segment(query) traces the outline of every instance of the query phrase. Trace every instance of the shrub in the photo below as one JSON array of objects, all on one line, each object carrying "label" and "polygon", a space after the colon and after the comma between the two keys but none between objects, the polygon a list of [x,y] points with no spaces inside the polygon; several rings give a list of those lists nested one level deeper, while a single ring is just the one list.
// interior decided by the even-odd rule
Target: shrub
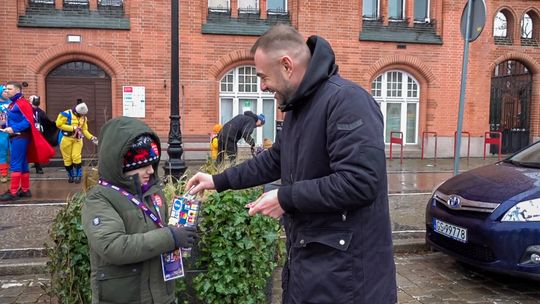
[{"label": "shrub", "polygon": [[195,264],[207,270],[195,277],[193,281],[193,287],[196,291],[199,299],[203,299],[207,303],[233,303],[237,304],[262,303],[266,302],[266,289],[276,264],[280,227],[277,220],[259,215],[254,217],[248,215],[244,205],[256,199],[262,192],[261,187],[238,191],[228,191],[221,193],[212,192],[204,201],[202,212],[202,220],[199,225],[199,230],[202,237],[199,243],[199,257]]},{"label": "shrub", "polygon": [[47,254],[50,260],[47,263],[46,269],[51,276],[51,284],[47,288],[48,295],[57,297],[61,303],[91,303],[90,270],[89,253],[87,239],[83,231],[80,215],[81,209],[81,205],[85,199],[85,193],[78,193],[67,198],[67,206],[58,213],[50,229],[50,236],[52,244],[46,244]]},{"label": "shrub", "polygon": [[[190,280],[177,280],[177,296],[185,303],[192,303],[197,298],[205,303],[233,303],[237,304],[262,303],[266,301],[265,289],[275,267],[277,258],[283,251],[283,246],[278,245],[280,227],[277,220],[262,216],[250,217],[244,207],[246,203],[253,201],[262,193],[261,187],[238,191],[226,191],[222,193],[207,190],[203,202],[199,227],[198,255],[194,256],[195,261],[187,260],[186,265],[204,270]],[[47,264],[47,269],[51,276],[51,284],[47,289],[48,294],[57,297],[60,303],[91,303],[89,248],[83,231],[80,216],[81,206],[85,199],[85,191],[67,198],[67,206],[59,212],[50,229],[51,245],[47,245],[47,253],[50,260]],[[177,183],[169,182],[164,189],[167,201],[172,202],[173,196],[183,193],[186,176]],[[95,172],[85,179],[85,186],[90,187],[95,184]],[[187,293],[191,290],[194,294]]]}]

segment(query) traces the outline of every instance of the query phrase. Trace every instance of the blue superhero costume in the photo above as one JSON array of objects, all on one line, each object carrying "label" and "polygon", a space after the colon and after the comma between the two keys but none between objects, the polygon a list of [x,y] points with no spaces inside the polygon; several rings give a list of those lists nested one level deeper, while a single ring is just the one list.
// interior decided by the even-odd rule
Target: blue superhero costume
[{"label": "blue superhero costume", "polygon": [[[4,132],[0,132],[0,175],[3,179],[2,178],[2,182],[6,182],[7,180],[6,178],[8,174],[8,163],[9,141],[9,135]],[[4,85],[0,85],[0,120],[6,120],[7,116],[8,107],[11,101],[3,93],[5,89]]]}]

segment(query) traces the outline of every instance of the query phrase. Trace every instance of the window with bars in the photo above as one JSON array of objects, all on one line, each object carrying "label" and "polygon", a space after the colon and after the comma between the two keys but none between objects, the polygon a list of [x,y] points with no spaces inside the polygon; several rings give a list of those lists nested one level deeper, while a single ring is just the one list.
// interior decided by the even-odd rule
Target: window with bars
[{"label": "window with bars", "polygon": [[98,0],[98,6],[102,6],[117,7],[122,7],[123,5],[124,0]]},{"label": "window with bars", "polygon": [[210,13],[230,13],[230,4],[229,0],[209,0],[208,3],[208,9]]},{"label": "window with bars", "polygon": [[63,4],[65,7],[74,6],[78,6],[85,7],[89,6],[89,1],[87,0],[64,0]]},{"label": "window with bars", "polygon": [[287,1],[285,0],[267,0],[267,13],[270,14],[287,14]]},{"label": "window with bars", "polygon": [[238,0],[238,10],[240,14],[259,14],[259,5],[258,0]]},{"label": "window with bars", "polygon": [[29,1],[30,5],[34,4],[38,4],[53,5],[55,4],[55,0],[31,0]]}]

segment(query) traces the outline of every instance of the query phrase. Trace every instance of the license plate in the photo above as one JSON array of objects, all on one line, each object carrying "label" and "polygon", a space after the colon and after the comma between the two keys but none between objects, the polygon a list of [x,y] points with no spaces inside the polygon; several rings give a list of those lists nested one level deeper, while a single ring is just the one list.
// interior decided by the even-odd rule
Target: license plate
[{"label": "license plate", "polygon": [[434,231],[438,233],[443,235],[461,242],[466,243],[467,241],[467,229],[451,224],[445,222],[435,218],[433,218],[433,221]]}]

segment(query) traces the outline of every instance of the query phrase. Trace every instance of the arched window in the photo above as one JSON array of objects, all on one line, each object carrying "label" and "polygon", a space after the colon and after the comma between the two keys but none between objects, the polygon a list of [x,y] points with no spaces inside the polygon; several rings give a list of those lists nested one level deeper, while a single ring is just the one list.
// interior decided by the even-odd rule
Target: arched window
[{"label": "arched window", "polygon": [[494,26],[493,33],[494,37],[507,37],[507,30],[508,28],[507,23],[507,19],[504,13],[500,12],[498,12],[495,18],[494,22]]},{"label": "arched window", "polygon": [[384,118],[384,124],[385,143],[390,143],[390,131],[397,131],[403,132],[404,144],[417,144],[418,140],[418,127],[419,107],[420,89],[417,80],[411,75],[405,72],[396,70],[392,70],[379,75],[372,83],[372,88],[371,93],[380,105]]},{"label": "arched window", "polygon": [[263,138],[268,138],[275,141],[275,119],[276,111],[275,100],[272,93],[262,92],[260,89],[259,79],[256,74],[256,70],[254,66],[240,66],[231,70],[223,76],[220,82],[220,123],[224,124],[236,115],[244,113],[246,111],[251,111],[257,114],[263,113],[266,118],[266,123],[260,128],[256,128],[254,136],[257,144],[262,144]]},{"label": "arched window", "polygon": [[514,29],[517,24],[515,21],[514,16],[511,11],[503,7],[496,15],[493,21],[493,31],[494,43],[497,45],[512,45],[514,39],[513,35]]},{"label": "arched window", "polygon": [[521,38],[530,39],[533,37],[533,22],[531,18],[528,13],[525,13],[522,18],[521,23]]}]

